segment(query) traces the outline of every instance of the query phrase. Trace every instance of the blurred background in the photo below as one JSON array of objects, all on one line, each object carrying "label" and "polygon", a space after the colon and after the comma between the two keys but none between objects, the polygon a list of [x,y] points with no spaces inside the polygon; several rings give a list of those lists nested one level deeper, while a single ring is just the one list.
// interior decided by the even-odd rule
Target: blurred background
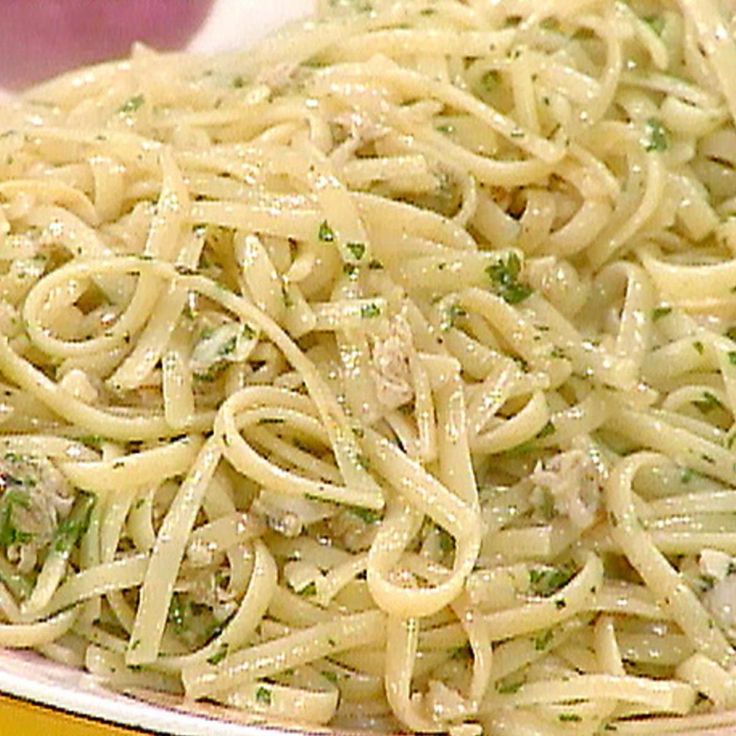
[{"label": "blurred background", "polygon": [[226,51],[244,47],[269,33],[287,20],[302,17],[314,7],[314,0],[0,0],[0,97],[79,66],[127,56],[133,43],[139,40],[158,50],[172,50],[187,47],[196,52]]},{"label": "blurred background", "polygon": [[19,89],[74,67],[127,55],[133,42],[139,40],[160,50],[181,48],[202,28],[212,10],[215,0],[0,0],[0,87]]}]

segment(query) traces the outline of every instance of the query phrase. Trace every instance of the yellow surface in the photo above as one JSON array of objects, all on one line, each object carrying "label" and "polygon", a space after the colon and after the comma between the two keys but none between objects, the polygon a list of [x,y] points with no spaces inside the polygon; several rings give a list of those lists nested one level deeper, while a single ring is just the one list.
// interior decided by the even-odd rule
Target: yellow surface
[{"label": "yellow surface", "polygon": [[0,696],[0,736],[142,736],[142,732],[119,728],[70,716],[60,712],[37,707],[26,702]]}]

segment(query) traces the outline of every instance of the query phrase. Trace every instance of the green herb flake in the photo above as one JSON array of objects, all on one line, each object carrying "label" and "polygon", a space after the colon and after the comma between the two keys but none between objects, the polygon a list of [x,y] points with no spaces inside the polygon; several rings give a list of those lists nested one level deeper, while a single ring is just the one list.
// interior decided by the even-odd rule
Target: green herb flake
[{"label": "green herb flake", "polygon": [[642,18],[651,28],[658,36],[662,34],[665,26],[664,18],[660,15],[653,15]]},{"label": "green herb flake", "polygon": [[703,355],[704,353],[704,346],[702,342],[700,341],[694,341],[693,344],[693,348],[699,353],[697,354]]},{"label": "green herb flake", "polygon": [[451,659],[456,660],[464,660],[470,658],[472,655],[472,647],[467,643],[463,645],[455,648],[451,652]]},{"label": "green herb flake", "polygon": [[727,353],[728,359],[730,364],[736,366],[736,351],[730,351]]},{"label": "green herb flake", "polygon": [[458,319],[467,316],[467,311],[461,306],[457,304],[451,304],[446,311],[445,318],[442,322],[441,329],[447,332],[450,328],[454,327]]},{"label": "green herb flake", "polygon": [[536,651],[543,651],[553,642],[554,635],[551,629],[547,629],[534,638],[533,643]]},{"label": "green herb flake", "polygon": [[439,543],[441,552],[446,555],[452,552],[455,548],[455,543],[452,536],[449,533],[442,529],[439,529]]},{"label": "green herb flake", "polygon": [[579,722],[583,719],[579,715],[572,713],[561,713],[558,717],[559,721],[564,722]]},{"label": "green herb flake", "polygon": [[185,623],[185,607],[180,596],[175,593],[172,598],[167,618],[168,622],[171,623],[177,633],[181,633],[183,631]]},{"label": "green herb flake", "polygon": [[557,359],[568,359],[567,355],[562,348],[558,346],[554,346],[550,352],[550,357]]},{"label": "green herb flake", "polygon": [[104,441],[103,437],[99,435],[84,435],[77,438],[76,437],[77,441],[83,444],[92,449],[99,450],[101,446]]},{"label": "green herb flake", "polygon": [[381,308],[377,304],[373,303],[369,303],[361,306],[360,311],[361,318],[365,319],[369,319],[379,317],[381,313]]},{"label": "green herb flake", "polygon": [[696,473],[692,468],[686,468],[682,470],[680,477],[681,484],[689,484],[691,480],[692,480]]},{"label": "green herb flake", "polygon": [[508,303],[514,305],[520,303],[529,297],[534,292],[530,287],[519,282],[518,278],[521,270],[521,261],[516,253],[510,253],[505,260],[501,259],[486,268],[486,272],[492,282],[495,292]]},{"label": "green herb flake", "polygon": [[121,114],[128,115],[133,113],[140,109],[145,104],[145,95],[139,94],[128,99],[117,111]]},{"label": "green herb flake", "polygon": [[337,685],[338,681],[338,674],[335,672],[327,670],[329,671],[322,671],[321,673],[324,678],[334,685]]},{"label": "green herb flake", "polygon": [[529,576],[530,588],[535,595],[546,597],[550,596],[564,586],[571,580],[575,573],[573,569],[565,566],[560,567],[546,568],[534,568],[529,571]]},{"label": "green herb flake", "polygon": [[53,548],[55,552],[65,555],[70,553],[73,548],[88,529],[91,515],[97,498],[92,494],[85,492],[80,492],[68,517],[59,524],[54,537]]},{"label": "green herb flake", "polygon": [[656,307],[652,312],[652,321],[656,322],[664,317],[669,315],[672,311],[672,307]]},{"label": "green herb flake", "polygon": [[217,652],[207,658],[207,662],[212,665],[216,665],[223,661],[227,655],[228,651],[228,644],[224,643]]},{"label": "green herb flake", "polygon": [[297,591],[296,591],[299,596],[306,597],[311,597],[316,595],[316,585],[314,581]]},{"label": "green herb flake", "polygon": [[349,242],[345,244],[345,248],[350,252],[354,259],[359,261],[364,257],[366,250],[366,245],[361,242]]},{"label": "green herb flake", "polygon": [[350,513],[359,518],[366,524],[373,524],[381,519],[380,513],[375,510],[352,506],[347,508]]},{"label": "green herb flake", "polygon": [[708,414],[715,409],[724,408],[722,402],[712,393],[708,391],[704,391],[702,399],[692,401],[693,406],[699,409],[701,413]]},{"label": "green herb flake", "polygon": [[733,326],[727,329],[725,333],[725,336],[734,341],[736,341],[736,326]]},{"label": "green herb flake", "polygon": [[550,419],[545,425],[537,434],[536,437],[538,439],[543,439],[552,435],[556,432],[556,428],[553,422]]},{"label": "green herb flake", "polygon": [[646,123],[646,132],[647,138],[644,147],[647,152],[664,152],[669,146],[669,136],[667,130],[662,122],[656,118],[649,118]]},{"label": "green herb flake", "polygon": [[[26,544],[32,540],[33,535],[16,527],[14,519],[14,511],[17,506],[27,510],[32,506],[28,492],[18,488],[11,488],[3,494],[0,509],[0,548],[6,548],[15,544]],[[7,473],[3,473],[3,480],[7,487],[9,477],[17,483],[21,483]]]},{"label": "green herb flake", "polygon": [[380,261],[376,259],[372,259],[368,264],[368,268],[371,270],[383,270],[384,266]]},{"label": "green herb flake", "polygon": [[321,223],[319,228],[318,235],[318,239],[323,242],[335,242],[335,234],[327,221],[326,220]]},{"label": "green herb flake", "polygon": [[497,682],[495,687],[496,691],[500,694],[513,694],[519,691],[521,687],[526,683],[523,679],[522,680],[512,681],[501,681]]},{"label": "green herb flake", "polygon": [[270,706],[272,701],[272,696],[271,692],[268,688],[260,686],[256,691],[255,698],[258,703],[265,706]]},{"label": "green herb flake", "polygon": [[498,85],[500,79],[499,74],[496,70],[487,70],[482,76],[480,81],[482,86],[485,91],[490,92]]}]

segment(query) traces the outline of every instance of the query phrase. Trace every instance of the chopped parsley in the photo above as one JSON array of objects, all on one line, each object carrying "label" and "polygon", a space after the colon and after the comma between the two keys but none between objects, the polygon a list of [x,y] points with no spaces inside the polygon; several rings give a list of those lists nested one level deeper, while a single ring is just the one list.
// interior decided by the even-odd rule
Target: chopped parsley
[{"label": "chopped parsley", "polygon": [[369,303],[361,306],[360,312],[361,318],[367,319],[379,317],[381,313],[381,308],[377,304],[373,303]]},{"label": "chopped parsley", "polygon": [[521,261],[515,253],[510,253],[505,260],[501,259],[495,263],[488,266],[486,272],[490,278],[495,292],[509,304],[517,304],[523,301],[531,295],[533,290],[528,286],[519,282],[518,278],[521,270]]},{"label": "chopped parsley", "polygon": [[336,685],[338,681],[338,674],[335,672],[327,670],[321,672],[322,676],[332,684]]},{"label": "chopped parsley", "polygon": [[472,649],[470,645],[466,643],[464,645],[454,648],[451,653],[451,659],[456,660],[464,660],[469,658],[472,654]]},{"label": "chopped parsley", "polygon": [[537,434],[536,437],[537,439],[541,439],[545,438],[554,434],[556,430],[554,423],[550,419],[545,425]]},{"label": "chopped parsley", "polygon": [[304,587],[297,591],[296,591],[299,596],[306,597],[311,597],[316,595],[316,585],[314,581]]},{"label": "chopped parsley", "polygon": [[495,70],[487,70],[482,76],[480,81],[483,89],[489,92],[493,90],[497,85],[499,81],[499,73]]},{"label": "chopped parsley", "polygon": [[223,661],[227,655],[228,651],[228,644],[226,643],[221,646],[219,650],[206,659],[209,664],[216,665]]},{"label": "chopped parsley", "polygon": [[174,593],[170,605],[167,620],[173,625],[174,629],[177,633],[181,633],[185,627],[186,610],[182,600],[178,594]]},{"label": "chopped parsley", "polygon": [[375,523],[381,519],[381,514],[375,510],[352,506],[347,508],[350,513],[361,519],[364,523],[369,524]]},{"label": "chopped parsley", "polygon": [[60,554],[69,554],[73,548],[88,529],[92,512],[96,502],[96,498],[93,494],[82,491],[78,496],[68,517],[58,525],[53,544],[53,550]]},{"label": "chopped parsley", "polygon": [[104,441],[103,437],[99,435],[85,435],[77,438],[76,437],[77,441],[83,444],[92,449],[99,450],[101,446]]},{"label": "chopped parsley", "polygon": [[366,245],[361,242],[349,242],[344,246],[351,254],[356,260],[361,260],[365,254],[366,249]]},{"label": "chopped parsley", "polygon": [[730,351],[727,353],[729,361],[731,365],[736,365],[736,351]]},{"label": "chopped parsley", "polygon": [[457,304],[452,304],[446,309],[445,318],[442,322],[441,328],[443,331],[447,331],[452,327],[454,327],[458,319],[467,316],[467,312],[464,308]]},{"label": "chopped parsley", "polygon": [[529,577],[530,587],[533,593],[540,596],[547,597],[551,595],[567,584],[571,580],[574,575],[574,570],[565,566],[560,567],[546,568],[534,568],[529,571]]},{"label": "chopped parsley", "polygon": [[513,694],[519,691],[519,690],[525,683],[523,679],[515,681],[501,681],[497,682],[495,687],[497,692],[500,694]]},{"label": "chopped parsley", "polygon": [[583,719],[579,715],[572,713],[561,713],[558,717],[560,722],[579,722]]},{"label": "chopped parsley", "polygon": [[704,414],[708,414],[712,411],[719,408],[723,408],[722,402],[712,393],[708,391],[704,391],[702,399],[692,401],[691,403]]},{"label": "chopped parsley", "polygon": [[659,15],[653,15],[642,18],[652,29],[657,35],[661,35],[663,30],[665,26],[665,22],[663,17]]},{"label": "chopped parsley", "polygon": [[700,341],[694,341],[693,344],[693,348],[701,355],[705,354],[704,353],[704,346],[702,342]]},{"label": "chopped parsley", "polygon": [[543,651],[551,644],[554,637],[553,633],[551,629],[547,629],[534,638],[534,647],[536,651]]},{"label": "chopped parsley", "polygon": [[269,706],[271,705],[272,699],[271,691],[265,687],[259,687],[256,691],[255,697],[257,702],[262,705]]},{"label": "chopped parsley", "polygon": [[[24,544],[32,541],[33,535],[18,528],[14,519],[14,509],[18,507],[28,510],[31,506],[30,498],[27,492],[18,488],[12,488],[3,494],[0,509],[0,548],[6,548],[15,544]],[[9,477],[18,483],[20,482],[5,472],[2,477],[7,488]]]},{"label": "chopped parsley", "polygon": [[681,471],[680,480],[682,484],[688,484],[692,480],[696,473],[692,468],[686,468]]},{"label": "chopped parsley", "polygon": [[662,122],[656,118],[649,118],[646,123],[646,130],[647,138],[644,147],[647,152],[664,152],[669,146],[669,138],[667,130]]},{"label": "chopped parsley", "polygon": [[318,239],[323,242],[335,242],[335,234],[327,221],[326,220],[321,223],[319,228],[318,235]]},{"label": "chopped parsley", "polygon": [[652,312],[652,318],[654,322],[655,322],[670,314],[672,311],[672,307],[656,307]]},{"label": "chopped parsley", "polygon": [[126,115],[134,113],[145,104],[145,95],[139,94],[128,99],[118,110],[118,113]]}]

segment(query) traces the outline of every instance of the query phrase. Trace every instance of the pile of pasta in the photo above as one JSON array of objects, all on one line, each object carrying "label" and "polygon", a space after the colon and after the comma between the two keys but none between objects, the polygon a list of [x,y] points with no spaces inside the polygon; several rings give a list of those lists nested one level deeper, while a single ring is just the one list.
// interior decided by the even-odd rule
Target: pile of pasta
[{"label": "pile of pasta", "polygon": [[241,709],[264,721],[472,735],[481,734],[664,733],[730,723],[736,703],[736,130],[736,50],[732,6],[712,0],[374,0],[329,0],[315,17],[244,52],[209,58],[136,49],[130,60],[79,71],[31,90],[0,112],[0,646],[28,648],[89,672],[120,691],[158,690]]}]

